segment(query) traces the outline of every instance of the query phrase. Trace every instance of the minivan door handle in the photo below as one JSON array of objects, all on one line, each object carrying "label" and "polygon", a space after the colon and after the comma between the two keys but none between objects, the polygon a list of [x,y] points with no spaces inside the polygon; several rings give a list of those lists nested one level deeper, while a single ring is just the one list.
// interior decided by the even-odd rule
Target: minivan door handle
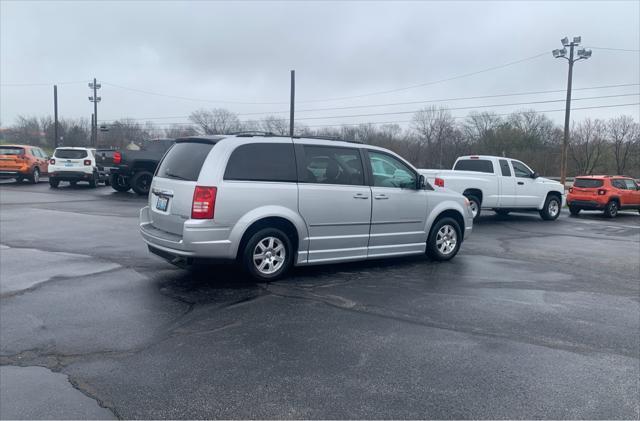
[{"label": "minivan door handle", "polygon": [[524,185],[524,182],[520,181],[516,183],[519,185]]},{"label": "minivan door handle", "polygon": [[358,193],[354,194],[353,198],[358,199],[368,199],[369,197],[369,196],[362,193]]},{"label": "minivan door handle", "polygon": [[378,194],[374,196],[375,199],[380,200],[384,200],[389,199],[389,197],[383,194]]}]

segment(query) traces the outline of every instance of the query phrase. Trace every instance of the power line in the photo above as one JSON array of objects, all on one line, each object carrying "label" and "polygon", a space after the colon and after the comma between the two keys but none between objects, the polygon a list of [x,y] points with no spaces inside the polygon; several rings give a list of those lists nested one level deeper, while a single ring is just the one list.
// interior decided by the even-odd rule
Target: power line
[{"label": "power line", "polygon": [[[309,125],[305,127],[328,127],[351,126],[355,126],[365,124],[383,124],[406,123],[412,122],[412,120],[395,120],[391,121],[371,122],[349,123],[321,124]],[[640,101],[635,103],[631,103],[607,105],[594,106],[571,108],[574,110],[584,110],[593,109],[610,108],[640,105]],[[195,126],[196,124],[188,122],[162,122],[154,124],[171,125],[182,125]],[[527,110],[527,112],[532,112],[538,114],[550,112],[554,112],[565,111],[564,107],[563,109],[537,110]],[[506,113],[494,113],[495,116],[507,116],[513,114],[514,111]],[[452,118],[456,119],[467,118],[468,114],[464,116],[453,116]]]},{"label": "power line", "polygon": [[[411,123],[413,120],[398,120],[394,121],[372,122],[351,123],[329,124],[308,125],[307,127],[313,128],[314,127],[331,127],[350,126],[354,126],[370,124],[386,124],[407,123]],[[631,103],[610,105],[593,106],[587,107],[583,107],[571,108],[574,110],[583,110],[594,109],[609,108],[631,106],[640,105],[640,101],[635,103]],[[532,110],[531,112],[538,114],[544,113],[566,111],[563,107],[562,109],[555,109],[534,111]],[[507,113],[493,114],[496,116],[507,116],[513,114],[513,112]],[[454,116],[451,118],[458,119],[465,118],[469,116]]]},{"label": "power line", "polygon": [[[534,91],[529,92],[511,93],[477,96],[449,98],[445,99],[438,99],[391,103],[365,105],[359,106],[335,107],[308,109],[298,110],[298,112],[305,112],[322,111],[367,108],[371,108],[387,106],[406,105],[426,103],[478,99],[496,98],[500,97],[519,96],[542,94],[563,92],[566,90],[562,89],[560,90]],[[629,83],[625,84],[605,85],[592,87],[574,88],[574,90],[590,90],[612,88],[635,86],[640,85],[640,83]],[[187,116],[156,116],[141,118],[128,118],[122,119],[139,121],[168,119],[189,118],[188,114]],[[289,110],[283,111],[240,113],[235,115],[240,116],[263,115],[267,116],[275,114],[289,113]],[[108,119],[102,121],[115,121],[119,119]],[[605,98],[610,96],[602,96]]]},{"label": "power line", "polygon": [[600,47],[588,46],[590,47],[585,47],[587,48],[601,50],[619,51],[626,52],[640,52],[640,50],[638,49],[626,49],[620,48],[604,47]]},{"label": "power line", "polygon": [[[457,107],[447,107],[447,110],[461,110],[483,108],[529,105],[560,102],[566,101],[563,99],[559,99],[557,100],[549,100],[526,102],[499,104],[493,104]],[[351,115],[312,117],[302,117],[296,120],[313,120],[322,119],[345,118],[362,117],[384,115],[412,114],[421,110],[411,110],[407,111],[389,112],[379,113],[357,114]],[[632,96],[638,96],[640,93],[635,93],[631,94],[611,95],[579,98],[575,98],[574,101],[585,100],[609,98]]]},{"label": "power line", "polygon": [[399,88],[357,95],[331,98],[302,101],[298,101],[298,103],[325,102],[360,98],[403,91],[426,86],[464,78],[491,71],[507,67],[544,56],[549,54],[548,52],[544,52],[535,55],[500,65],[491,67],[452,77],[422,83]]},{"label": "power line", "polygon": [[49,87],[53,85],[77,84],[90,82],[89,81],[91,80],[82,80],[78,81],[55,82],[43,83],[0,83],[0,86],[6,86],[10,87],[12,86],[16,87],[31,86],[47,86]]},{"label": "power line", "polygon": [[[537,58],[549,53],[545,52],[536,55],[499,65],[456,76],[394,89],[386,90],[351,96],[309,100],[303,101],[297,101],[297,103],[303,103],[326,102],[367,97],[389,93],[398,92],[416,88],[445,82],[459,79],[507,67]],[[143,94],[199,102],[225,104],[223,103],[245,105],[275,105],[288,104],[288,102],[264,102],[242,101],[220,100],[213,100],[173,95],[132,88],[112,83],[102,82],[106,85]]]}]

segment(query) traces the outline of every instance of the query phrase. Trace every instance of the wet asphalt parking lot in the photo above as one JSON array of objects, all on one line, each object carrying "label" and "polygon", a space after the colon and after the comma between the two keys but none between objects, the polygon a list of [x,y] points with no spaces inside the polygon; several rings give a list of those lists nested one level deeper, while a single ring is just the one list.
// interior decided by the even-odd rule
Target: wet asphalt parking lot
[{"label": "wet asphalt parking lot", "polygon": [[137,231],[137,216],[146,199],[115,192],[109,187],[90,188],[81,185],[51,190],[46,181],[37,185],[0,184],[0,418],[554,418],[638,418],[640,414],[640,217],[637,212],[623,213],[613,221],[591,212],[574,219],[565,211],[557,222],[544,222],[535,214],[514,214],[502,219],[487,210],[459,254],[452,262],[436,263],[420,257],[296,269],[287,279],[268,284],[248,283],[234,266],[213,266],[193,272],[178,269],[149,254]]}]

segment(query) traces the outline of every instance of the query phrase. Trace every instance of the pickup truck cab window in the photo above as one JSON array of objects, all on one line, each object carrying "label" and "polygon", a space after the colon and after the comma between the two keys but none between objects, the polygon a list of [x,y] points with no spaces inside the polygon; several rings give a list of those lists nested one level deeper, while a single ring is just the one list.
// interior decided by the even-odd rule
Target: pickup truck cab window
[{"label": "pickup truck cab window", "polygon": [[532,172],[527,166],[522,163],[518,161],[512,160],[511,162],[513,167],[515,176],[517,177],[526,178],[530,178],[532,174]]},{"label": "pickup truck cab window", "polygon": [[464,171],[471,171],[488,173],[493,174],[494,170],[493,164],[490,160],[470,158],[471,159],[459,159],[454,166],[453,170]]},{"label": "pickup truck cab window", "polygon": [[368,153],[373,175],[373,185],[379,187],[410,188],[416,186],[416,174],[406,165],[396,158],[386,154],[369,150]]},{"label": "pickup truck cab window", "polygon": [[500,159],[499,161],[501,169],[501,172],[502,176],[509,177],[511,177],[511,172],[509,164],[507,160],[505,159]]}]

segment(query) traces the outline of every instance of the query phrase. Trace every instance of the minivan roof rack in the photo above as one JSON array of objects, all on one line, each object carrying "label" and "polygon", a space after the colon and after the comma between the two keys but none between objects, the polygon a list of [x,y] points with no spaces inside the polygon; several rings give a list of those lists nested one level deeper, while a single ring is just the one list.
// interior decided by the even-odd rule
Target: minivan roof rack
[{"label": "minivan roof rack", "polygon": [[230,135],[234,135],[238,137],[245,137],[262,136],[267,137],[276,136],[274,133],[266,131],[238,131],[240,132],[236,132],[230,133]]},{"label": "minivan roof rack", "polygon": [[363,142],[358,141],[354,140],[346,140],[336,136],[301,136],[297,135],[299,136],[293,136],[293,138],[298,139],[314,139],[321,140],[338,141],[352,143],[362,144]]}]

